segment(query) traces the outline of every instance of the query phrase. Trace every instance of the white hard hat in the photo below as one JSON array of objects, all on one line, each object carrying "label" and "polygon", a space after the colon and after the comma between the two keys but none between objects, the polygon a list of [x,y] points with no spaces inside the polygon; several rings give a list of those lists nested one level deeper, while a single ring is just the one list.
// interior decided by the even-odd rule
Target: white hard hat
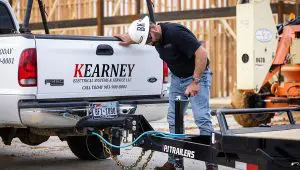
[{"label": "white hard hat", "polygon": [[130,37],[135,43],[141,44],[145,45],[148,37],[150,27],[150,23],[149,18],[150,17],[146,16],[142,19],[141,19],[133,21],[129,28],[128,33]]}]

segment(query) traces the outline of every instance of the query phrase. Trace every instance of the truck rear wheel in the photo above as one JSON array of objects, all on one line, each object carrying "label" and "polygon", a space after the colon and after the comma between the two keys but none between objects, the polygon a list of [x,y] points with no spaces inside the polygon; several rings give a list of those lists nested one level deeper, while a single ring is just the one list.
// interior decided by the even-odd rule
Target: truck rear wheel
[{"label": "truck rear wheel", "polygon": [[94,160],[105,159],[109,157],[109,155],[105,150],[100,140],[95,136],[72,136],[67,138],[67,142],[71,150],[74,154],[76,156],[80,159],[83,160]]},{"label": "truck rear wheel", "polygon": [[[232,95],[231,99],[231,103],[232,107],[236,109],[249,108],[264,108],[265,104],[256,100],[257,95],[253,92],[247,92],[237,91]],[[256,127],[262,124],[266,124],[271,122],[271,120],[274,116],[274,113],[271,113],[267,114],[246,114],[234,115],[234,119],[235,119],[237,123],[244,127]],[[267,84],[263,86],[260,92],[261,93],[265,93],[269,91],[271,86],[268,82]]]}]

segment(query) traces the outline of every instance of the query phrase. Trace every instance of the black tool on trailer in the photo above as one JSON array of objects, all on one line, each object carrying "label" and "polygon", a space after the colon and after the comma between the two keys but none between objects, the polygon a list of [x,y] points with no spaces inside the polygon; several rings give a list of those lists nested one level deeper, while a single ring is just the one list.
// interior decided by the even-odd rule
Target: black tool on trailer
[{"label": "black tool on trailer", "polygon": [[[143,148],[144,151],[150,150],[172,154],[182,157],[214,163],[230,167],[242,169],[244,167],[250,167],[255,169],[264,170],[300,169],[300,140],[285,139],[264,137],[260,137],[248,135],[254,133],[276,131],[286,133],[290,130],[294,132],[295,130],[299,132],[298,136],[300,136],[300,125],[296,125],[291,112],[300,111],[300,107],[283,108],[243,109],[238,109],[216,110],[212,112],[212,115],[217,117],[220,126],[220,130],[214,132],[212,136],[186,135],[169,135],[159,134],[159,132],[155,133],[152,127],[142,115],[123,115],[115,118],[113,138],[112,144],[120,145],[121,137],[121,132],[127,130],[132,133],[133,141],[139,139],[134,146]],[[225,115],[242,114],[267,114],[271,112],[285,112],[288,116],[290,123],[289,125],[282,125],[266,127],[262,127],[235,129],[229,129]],[[112,124],[106,125],[106,119],[95,119],[90,116],[81,120],[77,125],[78,131],[88,130],[88,133],[95,133],[94,129],[101,129],[112,126]],[[183,132],[183,109],[181,109],[182,104],[187,101],[176,100],[176,121],[177,132]],[[112,149],[112,154],[116,155],[120,153],[120,149]],[[153,132],[145,135],[142,135],[148,132]]]}]

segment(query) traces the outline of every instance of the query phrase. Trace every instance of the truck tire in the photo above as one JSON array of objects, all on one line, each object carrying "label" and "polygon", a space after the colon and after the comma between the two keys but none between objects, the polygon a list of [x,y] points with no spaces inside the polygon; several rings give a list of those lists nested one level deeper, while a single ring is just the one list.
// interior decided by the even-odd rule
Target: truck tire
[{"label": "truck tire", "polygon": [[77,156],[79,159],[84,160],[97,160],[106,159],[110,156],[109,155],[105,150],[100,140],[95,136],[72,136],[67,138],[67,142],[69,147],[76,157]]},{"label": "truck tire", "polygon": [[[231,103],[232,107],[236,109],[249,108],[263,108],[265,107],[264,103],[255,101],[257,95],[253,92],[243,92],[238,90],[232,95],[231,99]],[[274,113],[271,113],[267,114],[246,114],[234,115],[234,119],[235,119],[237,123],[244,127],[256,127],[262,124],[265,124],[270,123],[272,118],[274,117]],[[266,85],[262,87],[260,93],[264,93],[269,91],[271,86],[268,82]]]}]

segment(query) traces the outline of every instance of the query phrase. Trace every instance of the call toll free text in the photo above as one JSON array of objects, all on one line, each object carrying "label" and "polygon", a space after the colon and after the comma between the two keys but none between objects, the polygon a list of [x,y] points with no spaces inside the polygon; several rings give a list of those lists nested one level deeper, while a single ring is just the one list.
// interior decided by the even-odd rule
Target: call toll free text
[{"label": "call toll free text", "polygon": [[127,85],[88,85],[86,86],[82,86],[82,90],[110,90],[108,89],[115,90],[126,89],[127,87]]}]

